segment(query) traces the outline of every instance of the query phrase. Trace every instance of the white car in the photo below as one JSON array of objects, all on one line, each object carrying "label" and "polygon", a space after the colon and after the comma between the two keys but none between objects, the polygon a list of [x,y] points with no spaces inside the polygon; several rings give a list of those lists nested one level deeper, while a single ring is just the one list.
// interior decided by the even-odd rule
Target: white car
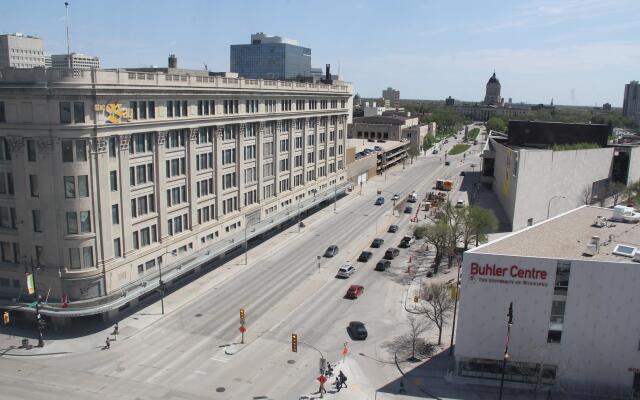
[{"label": "white car", "polygon": [[392,200],[398,200],[400,197],[401,196],[397,193],[393,195]]},{"label": "white car", "polygon": [[455,207],[457,208],[461,208],[465,206],[464,200],[458,200],[456,203]]},{"label": "white car", "polygon": [[341,267],[340,268],[337,274],[338,278],[339,277],[347,278],[353,274],[356,270],[354,266],[349,264],[346,264]]}]

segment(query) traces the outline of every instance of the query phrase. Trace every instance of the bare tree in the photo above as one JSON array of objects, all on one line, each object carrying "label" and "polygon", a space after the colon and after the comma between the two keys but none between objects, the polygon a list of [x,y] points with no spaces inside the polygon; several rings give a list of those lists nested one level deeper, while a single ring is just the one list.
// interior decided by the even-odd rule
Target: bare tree
[{"label": "bare tree", "polygon": [[410,315],[407,317],[409,329],[409,337],[411,341],[411,356],[408,361],[420,361],[416,357],[416,347],[419,343],[421,335],[425,333],[428,329],[430,324],[430,321],[424,318],[423,318]]},{"label": "bare tree", "polygon": [[451,295],[451,290],[448,285],[441,283],[424,283],[421,289],[420,296],[420,300],[418,307],[419,312],[423,314],[429,320],[435,324],[438,329],[438,345],[441,345],[442,332],[445,324],[453,311],[454,305],[454,299]]},{"label": "bare tree", "polygon": [[621,199],[624,194],[626,189],[625,185],[619,182],[612,182],[608,187],[608,194],[613,198],[614,204],[612,205],[616,206]]},{"label": "bare tree", "polygon": [[579,200],[581,205],[589,205],[592,203],[593,193],[593,188],[591,184],[586,184],[588,185],[585,185],[581,193]]}]

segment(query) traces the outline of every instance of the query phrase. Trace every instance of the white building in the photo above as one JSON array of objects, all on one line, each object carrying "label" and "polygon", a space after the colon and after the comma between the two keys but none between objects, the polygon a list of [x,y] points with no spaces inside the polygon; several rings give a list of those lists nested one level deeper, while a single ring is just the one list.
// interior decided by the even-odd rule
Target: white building
[{"label": "white building", "polygon": [[0,68],[14,67],[15,68],[22,68],[45,67],[45,62],[44,47],[43,40],[34,36],[26,35],[19,33],[9,34],[0,35]]},{"label": "white building", "polygon": [[546,389],[575,393],[591,394],[612,398],[636,399],[640,394],[640,263],[640,224],[611,221],[612,209],[584,206],[466,252],[462,263],[460,303],[455,348],[455,377],[463,381],[499,385],[507,332],[507,316],[509,304],[513,302],[513,322],[509,342],[506,378],[507,386]]},{"label": "white building", "polygon": [[88,55],[79,53],[71,53],[70,56],[66,54],[57,54],[51,55],[51,67],[61,69],[67,68],[78,69],[85,69],[100,68],[99,59],[98,57]]},{"label": "white building", "polygon": [[5,69],[0,76],[0,306],[11,304],[14,309],[26,301],[24,272],[31,264],[43,266],[37,273],[38,289],[48,294],[49,300],[42,313],[53,318],[116,312],[158,287],[157,272],[163,262],[163,281],[168,282],[201,266],[191,261],[197,255],[213,258],[243,244],[244,238],[256,237],[293,217],[292,211],[305,211],[347,189],[345,153],[347,125],[352,114],[351,85],[338,81],[332,85],[240,79],[175,68],[127,70],[61,70],[44,68],[27,70]]}]

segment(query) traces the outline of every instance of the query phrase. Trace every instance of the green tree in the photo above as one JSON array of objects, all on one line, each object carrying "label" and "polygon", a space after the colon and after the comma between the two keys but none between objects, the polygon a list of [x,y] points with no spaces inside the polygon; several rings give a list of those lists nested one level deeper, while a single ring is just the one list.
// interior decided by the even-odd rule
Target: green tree
[{"label": "green tree", "polygon": [[416,227],[414,231],[414,236],[417,238],[424,238],[426,243],[432,245],[436,251],[434,262],[436,270],[442,262],[442,258],[447,254],[447,250],[450,242],[450,227],[445,221],[439,221],[434,224],[423,224]]},{"label": "green tree", "polygon": [[494,214],[491,210],[476,206],[466,206],[464,212],[464,219],[462,240],[464,246],[464,250],[467,250],[470,243],[475,240],[475,245],[478,246],[480,242],[486,242],[488,239],[488,234],[497,231],[498,221]]},{"label": "green tree", "polygon": [[407,150],[407,154],[410,158],[412,164],[413,163],[415,156],[416,158],[419,154],[418,150],[415,145],[411,145]]},{"label": "green tree", "polygon": [[422,149],[426,152],[436,141],[435,137],[431,134],[427,134],[423,139]]},{"label": "green tree", "polygon": [[500,117],[496,116],[493,116],[487,121],[485,125],[488,131],[492,130],[500,132],[505,132],[507,127],[507,125],[504,119]]}]

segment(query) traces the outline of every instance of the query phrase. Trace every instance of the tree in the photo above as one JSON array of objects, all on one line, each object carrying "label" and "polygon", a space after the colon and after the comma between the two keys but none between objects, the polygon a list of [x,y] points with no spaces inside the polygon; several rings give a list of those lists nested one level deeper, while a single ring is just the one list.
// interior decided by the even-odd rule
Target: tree
[{"label": "tree", "polygon": [[417,238],[424,238],[426,243],[432,245],[436,251],[434,262],[436,271],[440,264],[444,255],[447,254],[447,248],[448,250],[450,229],[448,224],[443,221],[439,221],[434,224],[423,224],[416,227],[414,231],[414,236]]},{"label": "tree", "polygon": [[464,227],[464,233],[463,237],[464,249],[467,250],[469,244],[474,239],[476,248],[480,242],[486,242],[488,239],[487,234],[497,231],[498,223],[497,219],[492,211],[488,209],[476,206],[467,206],[466,209]]},{"label": "tree", "polygon": [[625,191],[627,187],[623,184],[619,182],[613,182],[607,186],[607,197],[611,197],[613,198],[614,206],[618,205],[618,203],[625,192]]},{"label": "tree", "polygon": [[492,116],[485,124],[487,131],[491,131],[492,130],[500,132],[505,132],[507,127],[507,125],[504,119],[500,117],[496,116]]},{"label": "tree", "polygon": [[436,141],[434,136],[431,134],[427,134],[423,139],[422,149],[426,152]]},{"label": "tree", "polygon": [[633,203],[636,204],[640,203],[640,180],[639,180],[628,185],[626,190],[627,196],[627,203],[629,204]]},{"label": "tree", "polygon": [[451,290],[448,285],[441,283],[424,283],[420,292],[420,300],[418,308],[423,315],[429,320],[435,324],[438,330],[438,345],[442,344],[442,331],[447,320],[453,311],[454,305],[454,300],[451,294]]},{"label": "tree", "polygon": [[580,204],[583,205],[590,205],[592,201],[593,195],[593,189],[591,184],[586,184],[583,189],[580,196]]},{"label": "tree", "polygon": [[407,150],[407,154],[410,158],[411,159],[411,163],[413,163],[415,156],[416,158],[419,154],[418,150],[415,145],[411,145]]},{"label": "tree", "polygon": [[420,361],[416,357],[416,348],[420,340],[420,336],[428,330],[430,321],[424,318],[420,318],[410,315],[407,317],[409,329],[408,337],[411,343],[411,356],[409,357],[409,361]]}]

